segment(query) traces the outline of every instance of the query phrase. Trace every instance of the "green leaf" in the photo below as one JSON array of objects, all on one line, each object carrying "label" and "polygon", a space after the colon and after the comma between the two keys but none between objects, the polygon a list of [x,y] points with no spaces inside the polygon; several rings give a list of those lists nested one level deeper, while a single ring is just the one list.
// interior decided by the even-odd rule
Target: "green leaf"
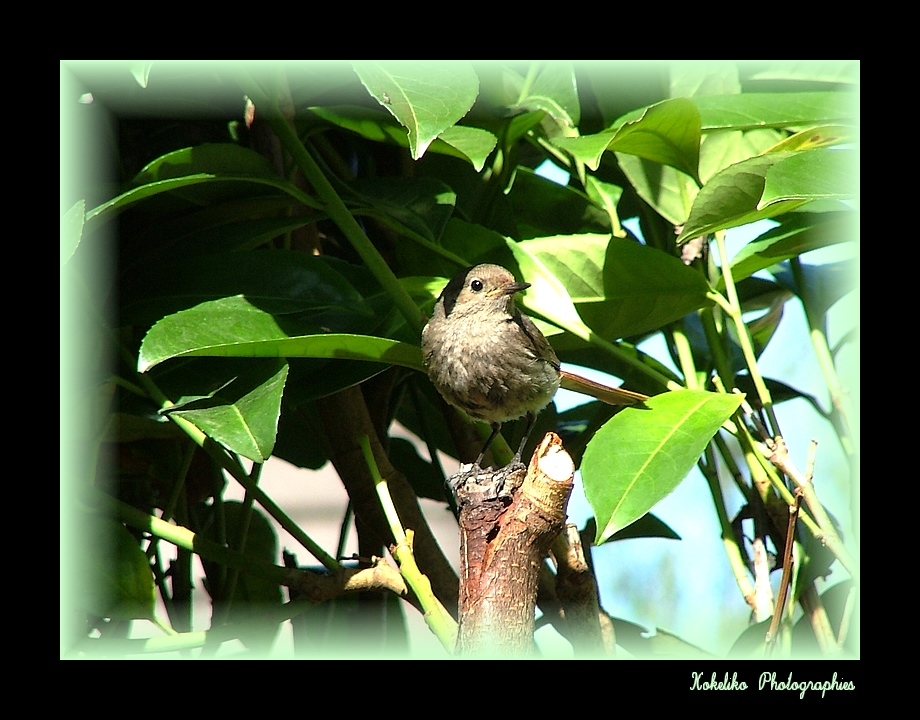
[{"label": "green leaf", "polygon": [[659,250],[625,239],[612,238],[608,244],[604,266],[604,296],[602,302],[578,304],[579,312],[591,328],[609,339],[636,335],[659,328],[712,303],[707,297],[709,285],[701,274],[678,259]]},{"label": "green leaf", "polygon": [[81,198],[61,217],[61,267],[65,264],[74,254],[82,238],[85,212],[85,201]]},{"label": "green leaf", "polygon": [[688,99],[668,100],[624,116],[614,123],[615,129],[592,135],[575,138],[557,138],[552,141],[556,146],[569,152],[593,170],[597,169],[604,151],[608,150],[637,156],[656,163],[673,167],[698,180],[700,141],[700,118],[696,106]]},{"label": "green leaf", "polygon": [[859,83],[859,61],[820,60],[816,61],[772,61],[767,69],[756,73],[750,76],[750,80],[789,80],[798,82],[807,81],[834,83]]},{"label": "green leaf", "polygon": [[743,396],[684,390],[656,396],[645,402],[646,408],[626,408],[602,427],[586,449],[581,467],[586,496],[594,510],[598,525],[597,544],[605,542],[619,530],[636,521],[676,488],[688,474],[715,433],[740,405]]},{"label": "green leaf", "polygon": [[695,182],[685,174],[669,167],[638,157],[621,153],[616,153],[618,164],[641,198],[670,223],[677,226],[685,222],[699,189]]},{"label": "green leaf", "polygon": [[777,143],[774,147],[770,148],[770,152],[787,151],[797,151],[810,150],[818,148],[836,146],[847,143],[854,142],[857,138],[857,132],[853,126],[829,125],[810,128],[794,134]]},{"label": "green leaf", "polygon": [[309,207],[319,209],[320,204],[294,185],[278,177],[267,160],[253,151],[228,143],[224,144],[207,144],[175,151],[158,158],[146,166],[134,179],[134,187],[86,213],[86,222],[95,225],[108,221],[124,209],[140,201],[166,193],[186,190],[185,199],[196,204],[206,204],[227,194],[217,186],[214,193],[199,193],[192,190],[195,186],[206,184],[247,183],[269,186],[281,190]]},{"label": "green leaf", "polygon": [[83,524],[82,531],[87,542],[86,555],[80,575],[84,591],[82,606],[93,615],[121,620],[132,619],[153,619],[155,615],[155,592],[153,576],[147,559],[133,535],[121,524],[109,519],[93,515],[80,518]]},{"label": "green leaf", "polygon": [[678,241],[678,245],[694,237],[780,215],[815,201],[838,201],[854,197],[856,193],[856,178],[858,171],[854,162],[854,153],[837,149],[822,148],[801,152],[770,152],[730,166],[712,178],[700,191]]},{"label": "green leaf", "polygon": [[809,314],[816,318],[822,317],[838,301],[856,288],[858,277],[858,261],[850,260],[827,264],[815,265],[801,263],[802,285],[797,282],[794,275],[788,267],[774,269],[773,273],[777,280],[797,295],[803,302]]},{"label": "green leaf", "polygon": [[442,144],[454,149],[458,153],[472,164],[477,172],[481,171],[497,143],[497,137],[487,130],[459,125],[454,125],[441,133],[436,141],[432,146],[432,150],[438,152],[447,152],[441,149]]},{"label": "green leaf", "polygon": [[[377,108],[347,105],[309,107],[310,111],[327,122],[360,135],[374,142],[384,142],[409,148],[409,139],[404,128],[389,114]],[[427,150],[434,153],[456,157],[469,161],[477,171],[481,170],[497,142],[496,136],[487,130],[461,125],[453,125],[442,132]]]},{"label": "green leaf", "polygon": [[133,185],[138,186],[158,181],[204,173],[216,175],[232,176],[259,177],[269,179],[277,179],[277,174],[267,159],[254,151],[231,143],[208,143],[185,148],[168,153],[152,161],[134,178]]},{"label": "green leaf", "polygon": [[698,97],[693,100],[699,111],[703,133],[725,130],[746,130],[771,127],[783,129],[807,126],[844,123],[855,118],[858,106],[855,95],[836,92],[810,92],[806,93],[751,93]]},{"label": "green leaf", "polygon": [[[619,165],[642,198],[667,220],[676,226],[684,224],[700,188],[690,177],[670,167],[664,166],[633,156],[617,153]],[[718,172],[729,166],[765,152],[781,140],[782,135],[774,130],[756,130],[716,133],[703,136],[700,149],[699,168],[700,178],[706,183]]]},{"label": "green leaf", "polygon": [[371,206],[368,212],[384,220],[392,219],[432,243],[441,236],[448,221],[453,213],[456,200],[456,195],[449,186],[433,178],[420,177],[416,178],[382,178],[356,182],[353,187],[360,200]]},{"label": "green leaf", "polygon": [[253,252],[223,253],[184,258],[148,269],[143,267],[130,285],[123,289],[124,304],[121,315],[128,322],[149,325],[161,318],[205,301],[243,294],[250,303],[265,311],[280,315],[334,311],[367,317],[373,313],[358,291],[322,257],[311,256],[304,253],[280,250],[260,251]]},{"label": "green leaf", "polygon": [[401,365],[420,370],[424,370],[420,348],[387,338],[347,334],[318,334],[291,336],[279,325],[284,320],[254,306],[242,295],[207,302],[167,317],[153,326],[142,341],[138,364],[139,371],[144,372],[169,358],[197,356],[232,357],[302,357],[355,359]]},{"label": "green leaf", "polygon": [[478,94],[479,82],[475,72],[469,64],[457,62],[426,63],[389,61],[385,63],[361,62],[352,63],[357,75],[368,91],[379,102],[408,130],[410,151],[414,160],[422,157],[431,143],[443,132],[455,124],[470,110]]},{"label": "green leaf", "polygon": [[531,288],[523,298],[523,305],[561,327],[572,330],[578,329],[583,333],[587,331],[566,289],[553,272],[546,267],[541,258],[529,251],[536,246],[526,243],[518,243],[509,239],[507,243],[512,252],[524,278],[531,284]]},{"label": "green leaf", "polygon": [[728,131],[703,135],[700,159],[700,175],[704,182],[708,182],[717,173],[732,165],[776,149],[784,136],[782,132],[771,129],[758,129],[745,131]]},{"label": "green leaf", "polygon": [[263,462],[271,456],[274,445],[283,392],[288,372],[287,363],[277,359],[269,362],[252,362],[235,377],[212,393],[183,403],[177,409],[168,409],[167,413],[183,417],[232,452],[257,462]]},{"label": "green leaf", "polygon": [[564,126],[570,128],[577,126],[580,121],[580,109],[574,67],[569,62],[550,62],[541,66],[533,78],[532,82],[528,82],[529,78],[518,78],[521,86],[518,96],[508,107],[510,113],[542,111]]},{"label": "green leaf", "polygon": [[820,148],[813,150],[798,152],[768,168],[763,193],[757,210],[785,201],[844,200],[855,198],[857,194],[859,172],[856,152],[829,148]]},{"label": "green leaf", "polygon": [[789,157],[790,153],[770,153],[765,155],[754,157],[726,168],[710,179],[697,195],[689,215],[677,242],[681,244],[699,236],[769,218],[805,205],[808,201],[802,200],[779,203],[760,209],[760,202],[763,194],[767,172],[773,166]]},{"label": "green leaf", "polygon": [[570,186],[564,186],[542,177],[527,168],[518,168],[513,185],[507,196],[517,222],[519,237],[524,238],[551,235],[571,235],[581,233],[600,233],[609,232],[611,227],[608,214],[593,203],[582,193]]},{"label": "green leaf", "polygon": [[[709,287],[702,275],[673,257],[632,240],[615,238],[604,235],[572,235],[530,239],[511,246],[519,254],[526,253],[539,262],[542,269],[534,275],[552,274],[553,282],[538,287],[522,264],[521,269],[527,281],[535,284],[534,290],[523,297],[523,305],[554,323],[567,329],[587,327],[610,341],[655,329],[711,303],[706,297]],[[572,305],[579,317],[577,322],[570,317]]]},{"label": "green leaf", "polygon": [[607,213],[614,237],[626,237],[627,233],[622,228],[617,210],[617,206],[623,193],[623,188],[617,185],[599,180],[593,175],[586,175],[586,193],[595,206],[601,208]]},{"label": "green leaf", "polygon": [[[816,249],[839,243],[855,241],[857,233],[857,220],[849,213],[795,213],[783,218],[780,225],[771,229],[746,245],[732,260],[732,276],[737,283],[761,270]],[[720,277],[718,289],[724,290],[724,278]]]}]

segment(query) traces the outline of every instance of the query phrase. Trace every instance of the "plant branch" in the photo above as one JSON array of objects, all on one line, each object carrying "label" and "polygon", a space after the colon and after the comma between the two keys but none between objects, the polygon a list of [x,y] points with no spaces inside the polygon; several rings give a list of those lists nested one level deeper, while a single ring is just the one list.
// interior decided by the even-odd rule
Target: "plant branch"
[{"label": "plant branch", "polygon": [[381,476],[367,435],[362,435],[359,440],[364,457],[375,484],[379,500],[396,543],[390,548],[399,565],[401,573],[421,604],[425,621],[444,647],[452,652],[456,644],[457,632],[457,624],[434,594],[429,580],[419,569],[415,561],[413,549],[414,530],[403,528],[388,489],[386,479]]},{"label": "plant branch", "polygon": [[760,373],[754,348],[746,325],[743,319],[741,306],[731,272],[730,261],[727,255],[724,240],[724,232],[716,232],[715,236],[718,249],[722,273],[725,282],[728,305],[723,307],[734,323],[739,344],[751,378],[757,391],[759,399],[768,416],[772,429],[771,435],[776,436],[781,434],[778,422],[774,412],[772,398]]}]

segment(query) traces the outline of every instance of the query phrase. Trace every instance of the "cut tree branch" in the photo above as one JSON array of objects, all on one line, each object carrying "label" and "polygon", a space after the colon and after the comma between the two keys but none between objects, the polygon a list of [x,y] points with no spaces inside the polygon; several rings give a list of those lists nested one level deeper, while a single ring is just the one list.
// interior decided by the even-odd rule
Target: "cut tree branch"
[{"label": "cut tree branch", "polygon": [[457,489],[457,499],[460,510],[460,628],[457,650],[460,656],[524,657],[537,653],[533,638],[538,579],[541,567],[552,543],[563,528],[574,475],[574,465],[556,433],[548,433],[537,448],[527,469],[513,465],[497,471],[465,472]]}]

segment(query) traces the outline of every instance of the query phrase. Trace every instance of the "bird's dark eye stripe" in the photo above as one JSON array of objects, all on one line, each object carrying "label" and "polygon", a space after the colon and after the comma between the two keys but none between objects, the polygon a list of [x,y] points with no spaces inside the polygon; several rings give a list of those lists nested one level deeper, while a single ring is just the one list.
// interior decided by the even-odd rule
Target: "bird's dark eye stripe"
[{"label": "bird's dark eye stripe", "polygon": [[481,280],[477,279],[473,279],[470,284],[471,289],[475,292],[480,292],[483,288],[483,284]]}]

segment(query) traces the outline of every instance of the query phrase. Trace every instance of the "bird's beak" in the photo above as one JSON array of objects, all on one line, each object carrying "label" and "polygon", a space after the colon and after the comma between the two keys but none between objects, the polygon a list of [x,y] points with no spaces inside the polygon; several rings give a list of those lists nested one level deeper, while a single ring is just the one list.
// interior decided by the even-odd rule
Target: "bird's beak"
[{"label": "bird's beak", "polygon": [[494,291],[496,295],[503,296],[512,295],[525,290],[529,288],[532,284],[524,282],[518,283],[511,283]]}]

